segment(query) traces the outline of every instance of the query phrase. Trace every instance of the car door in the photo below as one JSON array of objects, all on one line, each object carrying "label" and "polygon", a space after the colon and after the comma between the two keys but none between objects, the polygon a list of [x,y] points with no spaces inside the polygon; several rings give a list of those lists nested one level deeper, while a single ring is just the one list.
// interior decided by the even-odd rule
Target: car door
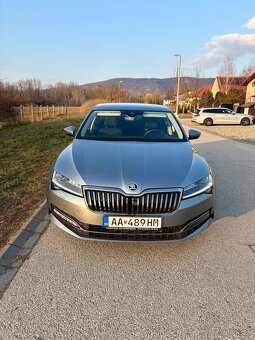
[{"label": "car door", "polygon": [[214,124],[221,124],[223,123],[223,119],[222,114],[223,114],[223,110],[219,108],[215,108],[210,110],[213,112],[213,120]]},{"label": "car door", "polygon": [[221,124],[238,124],[237,118],[235,112],[229,109],[225,108],[221,110],[223,110],[222,118],[223,116],[223,123]]},{"label": "car door", "polygon": [[214,114],[213,114],[211,109],[204,109],[202,110],[203,120],[207,119],[205,118],[209,118],[213,119],[213,123],[214,121]]}]

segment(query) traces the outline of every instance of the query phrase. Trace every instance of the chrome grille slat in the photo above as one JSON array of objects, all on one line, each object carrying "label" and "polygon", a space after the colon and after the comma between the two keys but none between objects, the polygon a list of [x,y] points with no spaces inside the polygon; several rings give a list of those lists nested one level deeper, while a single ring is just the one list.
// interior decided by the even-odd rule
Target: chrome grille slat
[{"label": "chrome grille slat", "polygon": [[178,201],[178,197],[179,196],[175,195],[174,205],[173,208],[176,209],[177,209]]},{"label": "chrome grille slat", "polygon": [[117,211],[121,211],[119,209],[119,195],[117,192],[116,197],[116,203]]},{"label": "chrome grille slat", "polygon": [[142,197],[142,208],[141,206],[142,211],[144,211],[144,207],[145,199],[143,195]]},{"label": "chrome grille slat", "polygon": [[103,210],[107,209],[106,208],[106,204],[105,195],[103,191],[102,193],[102,198]]},{"label": "chrome grille slat", "polygon": [[164,198],[165,193],[164,195],[164,193],[160,195],[160,203],[159,210],[161,213],[162,210]]},{"label": "chrome grille slat", "polygon": [[155,206],[155,210],[158,211],[158,204],[159,198],[159,194],[156,194],[156,199]]},{"label": "chrome grille slat", "polygon": [[112,193],[111,196],[112,205],[112,209],[115,213],[115,206],[114,197],[114,193]]},{"label": "chrome grille slat", "polygon": [[97,193],[97,198],[98,202],[99,210],[101,210],[101,196],[100,198],[101,195],[100,194],[102,193],[98,192]]},{"label": "chrome grille slat", "polygon": [[164,210],[165,211],[166,211],[168,203],[168,196],[169,196],[167,192],[165,199]]},{"label": "chrome grille slat", "polygon": [[172,205],[174,193],[171,195],[170,196],[168,207],[168,211],[171,211],[172,209],[171,210],[172,206]]},{"label": "chrome grille slat", "polygon": [[113,213],[136,214],[147,214],[164,213],[168,213],[172,212],[178,208],[178,205],[181,198],[181,191],[166,192],[162,192],[146,193],[140,196],[126,196],[119,192],[114,192],[99,190],[85,189],[85,196],[86,202],[89,208],[94,211]]},{"label": "chrome grille slat", "polygon": [[153,212],[153,209],[154,205],[153,207],[154,198],[154,194],[149,195],[151,196],[151,200],[150,204],[151,202],[150,207],[150,211]]},{"label": "chrome grille slat", "polygon": [[124,198],[122,194],[121,197],[121,212],[124,212]]}]

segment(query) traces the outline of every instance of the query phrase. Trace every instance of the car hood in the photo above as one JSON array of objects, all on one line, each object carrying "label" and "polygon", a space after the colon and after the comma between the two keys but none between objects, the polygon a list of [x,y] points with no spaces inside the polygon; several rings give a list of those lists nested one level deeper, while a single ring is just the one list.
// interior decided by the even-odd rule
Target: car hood
[{"label": "car hood", "polygon": [[209,171],[209,167],[205,160],[195,151],[189,142],[137,142],[93,141],[75,139],[72,144],[61,153],[55,164],[55,169],[64,175],[81,184],[90,186],[120,188],[126,193],[130,193],[129,184],[135,182],[138,188],[136,195],[146,189],[171,188],[184,187],[193,183],[208,175]]}]

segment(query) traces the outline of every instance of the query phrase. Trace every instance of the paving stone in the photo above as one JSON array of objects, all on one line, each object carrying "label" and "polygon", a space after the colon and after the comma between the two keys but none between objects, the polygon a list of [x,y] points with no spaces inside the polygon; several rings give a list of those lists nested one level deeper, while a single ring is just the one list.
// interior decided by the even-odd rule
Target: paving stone
[{"label": "paving stone", "polygon": [[17,246],[22,248],[27,240],[31,237],[32,233],[26,230],[22,229],[21,229],[19,233],[9,242],[9,244]]},{"label": "paving stone", "polygon": [[[23,247],[23,248],[28,249],[32,249],[35,244],[39,239],[41,235],[39,234],[41,233],[36,233],[32,235],[26,242]],[[23,253],[24,255],[24,252]]]},{"label": "paving stone", "polygon": [[2,265],[0,265],[0,275],[1,275],[6,271],[6,267],[5,267]]},{"label": "paving stone", "polygon": [[48,221],[41,221],[35,218],[33,218],[27,225],[22,228],[23,229],[29,231],[33,233],[42,233],[47,225],[48,223]]},{"label": "paving stone", "polygon": [[39,209],[41,210],[36,213],[38,214],[35,214],[34,218],[38,219],[42,221],[47,220],[48,218],[48,210],[44,208],[43,209]]},{"label": "paving stone", "polygon": [[13,245],[10,245],[7,249],[2,255],[0,258],[0,265],[5,266],[11,266],[19,257],[20,248],[17,247]]}]

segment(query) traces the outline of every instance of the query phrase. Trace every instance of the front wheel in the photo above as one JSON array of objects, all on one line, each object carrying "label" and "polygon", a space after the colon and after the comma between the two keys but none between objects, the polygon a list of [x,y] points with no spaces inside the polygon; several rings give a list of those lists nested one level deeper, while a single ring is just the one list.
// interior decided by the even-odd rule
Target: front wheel
[{"label": "front wheel", "polygon": [[250,120],[248,118],[244,118],[242,119],[240,124],[244,126],[246,126],[250,125]]},{"label": "front wheel", "polygon": [[206,118],[204,121],[204,125],[208,126],[212,126],[213,124],[213,120],[210,118]]}]

